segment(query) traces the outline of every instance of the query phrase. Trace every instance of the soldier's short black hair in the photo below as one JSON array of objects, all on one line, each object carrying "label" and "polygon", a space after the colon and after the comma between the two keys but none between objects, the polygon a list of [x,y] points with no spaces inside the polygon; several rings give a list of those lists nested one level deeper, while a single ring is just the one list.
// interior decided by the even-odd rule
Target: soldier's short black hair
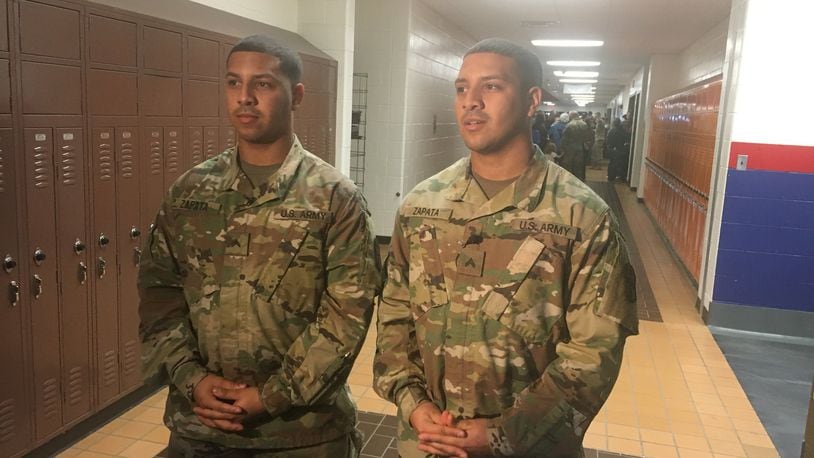
[{"label": "soldier's short black hair", "polygon": [[542,67],[539,58],[533,53],[527,49],[511,41],[499,38],[488,38],[477,43],[467,50],[465,57],[471,54],[480,53],[493,53],[512,58],[516,63],[520,72],[521,83],[524,85],[524,89],[530,89],[531,87],[540,86],[542,81]]},{"label": "soldier's short black hair", "polygon": [[227,62],[233,53],[238,52],[255,52],[267,54],[278,59],[281,73],[285,75],[294,85],[301,81],[302,71],[302,64],[298,53],[286,47],[277,41],[270,37],[262,35],[252,35],[246,37],[241,40],[232,48],[227,57]]}]

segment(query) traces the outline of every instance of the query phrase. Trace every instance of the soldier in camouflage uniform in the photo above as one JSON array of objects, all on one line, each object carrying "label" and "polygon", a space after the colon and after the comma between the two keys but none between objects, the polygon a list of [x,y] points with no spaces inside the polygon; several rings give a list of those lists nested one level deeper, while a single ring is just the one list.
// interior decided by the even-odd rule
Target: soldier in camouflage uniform
[{"label": "soldier in camouflage uniform", "polygon": [[399,413],[399,452],[404,458],[429,455],[458,456],[582,456],[582,437],[609,394],[619,372],[625,339],[638,330],[635,302],[635,277],[621,233],[606,203],[577,178],[544,157],[529,141],[529,121],[540,99],[540,65],[536,56],[512,43],[491,38],[475,45],[465,56],[456,84],[456,111],[461,134],[472,154],[420,184],[406,197],[397,216],[388,260],[387,277],[378,312],[377,350],[374,364],[375,390],[397,405]]},{"label": "soldier in camouflage uniform", "polygon": [[345,382],[372,319],[372,303],[380,277],[375,258],[370,219],[364,200],[354,184],[329,165],[304,149],[292,131],[292,112],[302,101],[301,64],[296,54],[265,37],[248,37],[234,47],[227,60],[226,102],[239,144],[187,172],[171,187],[157,215],[140,268],[139,285],[144,370],[149,379],[170,385],[164,421],[171,431],[170,456],[358,456],[355,408]]},{"label": "soldier in camouflage uniform", "polygon": [[575,110],[569,113],[570,120],[563,132],[560,150],[561,157],[560,162],[564,168],[581,180],[585,182],[586,172],[586,167],[590,152],[590,146],[592,133],[588,125],[580,119],[579,115]]}]

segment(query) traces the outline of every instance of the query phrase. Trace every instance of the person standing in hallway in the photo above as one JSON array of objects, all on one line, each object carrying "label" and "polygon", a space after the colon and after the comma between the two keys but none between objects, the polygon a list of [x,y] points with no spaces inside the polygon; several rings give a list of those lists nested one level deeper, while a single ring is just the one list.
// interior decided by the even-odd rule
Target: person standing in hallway
[{"label": "person standing in hallway", "polygon": [[377,349],[374,362],[374,389],[399,407],[398,448],[401,457],[448,456],[582,456],[582,437],[609,394],[619,372],[625,339],[638,331],[634,273],[622,235],[608,206],[584,183],[548,159],[530,142],[530,120],[541,98],[541,64],[534,54],[510,41],[488,38],[467,50],[456,83],[455,111],[461,135],[471,154],[416,186],[404,199],[397,216],[388,257],[386,281],[378,311]]},{"label": "person standing in hallway", "polygon": [[612,182],[618,179],[625,181],[627,172],[627,164],[630,146],[630,132],[624,128],[622,121],[618,119],[614,119],[610,130],[607,136],[607,147],[610,160],[608,167],[607,181]]},{"label": "person standing in hallway", "polygon": [[566,113],[562,113],[554,124],[553,123],[549,130],[549,135],[550,141],[556,145],[558,154],[561,154],[560,146],[563,132],[566,126],[569,122],[569,115]]},{"label": "person standing in hallway", "polygon": [[250,36],[237,43],[228,55],[224,90],[231,123],[237,132],[238,145],[184,173],[170,188],[149,235],[140,267],[139,282],[143,369],[149,380],[170,385],[164,421],[172,433],[168,448],[170,457],[220,456],[353,457],[360,453],[355,410],[345,382],[368,330],[380,276],[374,256],[373,235],[365,201],[353,183],[329,165],[304,149],[293,132],[292,115],[304,98],[300,60],[296,53],[265,36]]},{"label": "person standing in hallway", "polygon": [[594,135],[595,139],[593,144],[591,157],[592,167],[597,169],[601,168],[601,163],[604,157],[604,152],[606,136],[606,128],[605,121],[598,111],[595,115],[595,126]]},{"label": "person standing in hallway", "polygon": [[587,124],[580,119],[579,115],[575,110],[569,113],[570,120],[564,130],[560,147],[560,162],[564,168],[581,180],[585,182],[586,170],[586,164],[590,150],[591,132]]},{"label": "person standing in hallway", "polygon": [[547,131],[545,128],[545,116],[542,111],[538,111],[535,115],[531,131],[532,141],[536,146],[542,150],[544,150],[548,142],[548,136]]}]

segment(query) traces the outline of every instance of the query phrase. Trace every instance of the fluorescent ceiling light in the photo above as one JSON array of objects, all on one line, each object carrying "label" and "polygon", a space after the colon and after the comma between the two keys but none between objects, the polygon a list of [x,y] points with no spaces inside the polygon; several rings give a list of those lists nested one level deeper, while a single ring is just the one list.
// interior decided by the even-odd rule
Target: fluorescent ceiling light
[{"label": "fluorescent ceiling light", "polygon": [[543,47],[596,47],[603,46],[604,42],[600,40],[561,40],[541,39],[531,41],[533,45]]},{"label": "fluorescent ceiling light", "polygon": [[598,77],[599,73],[595,71],[566,71],[556,70],[553,72],[556,77],[567,78],[594,78]]},{"label": "fluorescent ceiling light", "polygon": [[548,101],[544,101],[543,104],[547,106],[554,106],[557,105],[553,102]]},{"label": "fluorescent ceiling light", "polygon": [[559,82],[563,83],[576,84],[594,84],[598,82],[598,80],[594,79],[581,79],[566,78],[562,79],[559,79]]},{"label": "fluorescent ceiling light", "polygon": [[600,61],[575,61],[565,60],[561,61],[557,60],[547,61],[546,64],[550,66],[578,67],[594,67],[600,65]]}]

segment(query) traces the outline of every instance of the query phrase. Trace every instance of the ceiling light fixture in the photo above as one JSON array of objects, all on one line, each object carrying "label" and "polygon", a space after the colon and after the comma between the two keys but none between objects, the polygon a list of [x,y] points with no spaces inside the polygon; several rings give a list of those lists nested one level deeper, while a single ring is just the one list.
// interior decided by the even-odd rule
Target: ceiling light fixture
[{"label": "ceiling light fixture", "polygon": [[534,46],[547,47],[598,47],[604,45],[604,41],[598,40],[563,40],[541,39],[531,41]]},{"label": "ceiling light fixture", "polygon": [[600,61],[585,61],[563,60],[552,60],[545,63],[550,66],[578,67],[593,67],[600,66]]},{"label": "ceiling light fixture", "polygon": [[598,80],[594,79],[581,79],[566,78],[562,79],[559,79],[559,82],[563,83],[574,84],[594,84],[598,82]]},{"label": "ceiling light fixture", "polygon": [[599,76],[599,72],[593,71],[566,71],[556,70],[552,73],[557,77],[566,78],[595,78]]}]

